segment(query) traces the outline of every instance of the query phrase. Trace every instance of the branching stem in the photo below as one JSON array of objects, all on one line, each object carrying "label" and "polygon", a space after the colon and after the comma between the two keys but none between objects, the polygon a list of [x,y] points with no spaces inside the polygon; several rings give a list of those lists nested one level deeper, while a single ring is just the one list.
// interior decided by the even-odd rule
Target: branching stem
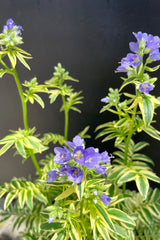
[{"label": "branching stem", "polygon": [[[26,103],[22,87],[16,70],[15,67],[12,71],[12,73],[14,77],[19,93],[21,101],[23,114],[23,121],[25,130],[29,130],[28,120],[27,111],[27,103]],[[30,155],[34,165],[39,175],[40,177],[41,175],[41,170],[39,166],[38,162],[33,152],[33,150],[30,150]]]}]

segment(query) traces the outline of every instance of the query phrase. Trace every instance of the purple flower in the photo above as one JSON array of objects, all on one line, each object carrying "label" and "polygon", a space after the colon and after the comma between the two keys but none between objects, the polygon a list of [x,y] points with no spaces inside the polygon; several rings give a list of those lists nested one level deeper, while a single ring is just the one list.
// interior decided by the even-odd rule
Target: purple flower
[{"label": "purple flower", "polygon": [[109,98],[107,97],[103,98],[102,97],[101,102],[103,102],[105,103],[109,101]]},{"label": "purple flower", "polygon": [[110,205],[110,202],[111,198],[105,194],[101,194],[103,195],[100,195],[100,198],[105,205]]},{"label": "purple flower", "polygon": [[116,69],[115,73],[120,72],[126,72],[127,70],[128,64],[124,63],[120,63],[122,64]]},{"label": "purple flower", "polygon": [[45,180],[48,182],[52,182],[56,180],[58,175],[57,172],[58,171],[54,169],[52,170],[51,170],[47,172],[48,178]]},{"label": "purple flower", "polygon": [[147,82],[145,83],[141,83],[139,86],[139,91],[140,91],[146,95],[149,94],[150,91],[154,89],[153,88],[151,84]]},{"label": "purple flower", "polygon": [[129,45],[130,50],[133,52],[138,52],[139,48],[139,43],[137,42],[130,42]]},{"label": "purple flower", "polygon": [[74,161],[79,163],[80,165],[84,165],[85,163],[85,159],[84,154],[85,156],[85,150],[80,146],[81,147],[76,147],[73,152],[73,157]]},{"label": "purple flower", "polygon": [[54,217],[49,216],[48,224],[49,223],[51,223],[54,219]]},{"label": "purple flower", "polygon": [[158,36],[154,36],[150,34],[149,33],[147,40],[147,48],[153,50],[154,50],[160,47],[160,38]]},{"label": "purple flower", "polygon": [[96,152],[94,148],[91,147],[91,148],[86,149],[85,154],[85,164],[87,167],[87,168],[91,169],[96,166],[101,159],[101,155],[97,152]]},{"label": "purple flower", "polygon": [[140,56],[137,54],[130,53],[124,58],[122,58],[121,62],[121,66],[118,67],[115,72],[123,72],[127,71],[127,67],[131,67],[135,68],[136,67],[140,64],[141,60],[141,56]]},{"label": "purple flower", "polygon": [[159,60],[160,60],[160,54],[159,49],[154,49],[156,50],[152,50],[150,53],[150,59],[154,61]]},{"label": "purple flower", "polygon": [[56,154],[55,158],[54,156],[54,161],[57,163],[63,163],[69,161],[71,157],[71,154],[66,147],[60,148],[62,147],[56,147],[55,146],[54,151]]},{"label": "purple flower", "polygon": [[69,141],[66,141],[68,147],[73,149],[77,147],[83,147],[84,143],[84,139],[81,139],[80,136],[76,135],[78,136],[76,136],[73,138],[73,142]]},{"label": "purple flower", "polygon": [[110,158],[107,151],[105,151],[101,153],[101,159],[103,163],[110,163]]},{"label": "purple flower", "polygon": [[136,38],[138,41],[142,40],[142,37],[146,42],[148,38],[148,34],[147,33],[143,33],[140,31],[136,33],[134,31],[133,34]]},{"label": "purple flower", "polygon": [[103,166],[99,165],[96,165],[95,167],[95,171],[100,174],[106,174],[106,170],[107,168]]},{"label": "purple flower", "polygon": [[82,181],[83,177],[83,173],[80,168],[75,167],[71,167],[68,171],[68,180],[73,182],[80,183]]},{"label": "purple flower", "polygon": [[128,53],[126,57],[122,59],[121,63],[124,64],[128,64],[128,66],[130,66],[134,68],[138,66],[139,65],[141,60],[141,56],[138,55],[138,54]]},{"label": "purple flower", "polygon": [[68,171],[71,167],[71,166],[67,164],[63,164],[60,168],[59,166],[59,174],[60,176],[64,176],[68,175]]},{"label": "purple flower", "polygon": [[13,29],[14,25],[15,27],[15,23],[11,18],[9,19],[8,19],[5,26],[4,25],[5,31],[7,27],[9,30]]}]

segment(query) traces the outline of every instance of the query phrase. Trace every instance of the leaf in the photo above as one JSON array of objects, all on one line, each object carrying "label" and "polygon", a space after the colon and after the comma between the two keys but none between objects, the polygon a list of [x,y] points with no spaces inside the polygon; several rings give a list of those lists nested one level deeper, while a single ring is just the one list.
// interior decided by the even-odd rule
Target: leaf
[{"label": "leaf", "polygon": [[132,227],[136,226],[136,225],[133,219],[128,215],[124,212],[119,209],[115,208],[109,208],[108,211],[108,213],[111,218],[112,220],[112,218],[121,222],[127,223],[131,225],[132,225]]},{"label": "leaf", "polygon": [[69,221],[69,222],[71,226],[70,230],[71,236],[70,234],[71,238],[71,239],[78,240],[82,240],[81,235],[79,224],[79,223],[72,220]]},{"label": "leaf", "polygon": [[104,142],[110,140],[119,136],[119,134],[117,133],[113,133],[109,135],[102,140],[102,142]]},{"label": "leaf", "polygon": [[144,141],[140,141],[142,142],[138,142],[134,147],[134,151],[137,152],[149,145],[150,144]]},{"label": "leaf", "polygon": [[111,172],[111,173],[108,174],[108,179],[110,180],[114,180],[115,181],[116,180],[117,182],[121,175],[122,177],[123,175],[126,171],[126,167],[124,166],[117,166],[113,168]]},{"label": "leaf", "polygon": [[44,103],[42,99],[39,95],[35,94],[33,94],[34,99],[39,103],[42,108],[46,107],[45,106]]},{"label": "leaf", "polygon": [[2,78],[5,73],[6,73],[8,72],[4,69],[0,69],[0,78]]},{"label": "leaf", "polygon": [[65,221],[63,220],[56,220],[54,221],[49,224],[48,225],[48,221],[47,223],[43,223],[41,226],[42,231],[43,230],[47,230],[45,231],[50,230],[57,230],[65,227],[64,226]]},{"label": "leaf", "polygon": [[85,181],[83,180],[82,179],[81,183],[77,184],[76,182],[74,185],[75,190],[79,200],[82,200],[83,194],[84,193]]},{"label": "leaf", "polygon": [[136,78],[135,77],[131,77],[133,78],[130,78],[126,80],[123,82],[119,91],[121,91],[124,87],[128,85],[128,84],[135,83]]},{"label": "leaf", "polygon": [[[17,50],[18,52],[22,52],[20,53],[30,56],[32,55],[31,54],[27,52],[22,49],[17,47],[17,46],[14,47],[16,51]],[[33,57],[29,57],[31,58]]]},{"label": "leaf", "polygon": [[130,240],[132,239],[129,239],[127,235],[124,226],[123,228],[119,225],[115,223],[114,226],[115,226],[115,230],[117,234],[118,235],[122,237],[122,239],[120,237],[120,240],[124,240],[125,239]]},{"label": "leaf", "polygon": [[136,173],[131,170],[128,169],[128,171],[125,171],[127,172],[123,174],[119,179],[117,183],[120,184],[121,184],[125,182],[133,181],[135,179]]},{"label": "leaf", "polygon": [[97,204],[95,204],[95,208],[97,209],[99,217],[100,215],[101,217],[101,218],[104,222],[106,225],[107,228],[107,224],[111,230],[115,231],[114,225],[111,219],[110,218],[109,214],[108,213],[101,205]]},{"label": "leaf", "polygon": [[66,235],[64,230],[60,231],[59,231],[56,233],[55,234],[51,239],[52,240],[64,240],[65,239],[65,235]]},{"label": "leaf", "polygon": [[106,227],[105,227],[100,223],[96,223],[96,226],[100,234],[103,238],[103,239],[108,240],[110,240],[110,238],[107,230]]},{"label": "leaf", "polygon": [[32,210],[33,208],[33,191],[31,189],[27,189],[26,196],[26,203],[28,207]]},{"label": "leaf", "polygon": [[13,200],[15,197],[16,199],[17,193],[18,195],[18,190],[14,190],[10,192],[9,192],[6,197],[5,199],[4,206],[4,210],[6,210]]},{"label": "leaf", "polygon": [[123,126],[127,124],[130,120],[130,119],[123,118],[121,119],[120,120],[116,122],[115,127],[117,128],[118,126],[118,128]]},{"label": "leaf", "polygon": [[46,198],[42,192],[37,188],[35,188],[34,187],[33,192],[34,196],[33,194],[34,198],[35,198],[41,202],[47,204],[48,202],[47,198]]},{"label": "leaf", "polygon": [[141,210],[141,213],[146,221],[150,226],[152,225],[153,221],[152,215],[150,213],[147,208],[143,207]]},{"label": "leaf", "polygon": [[151,197],[151,201],[156,202],[160,197],[160,190],[156,188],[155,188],[152,193]]},{"label": "leaf", "polygon": [[145,70],[149,72],[153,72],[159,69],[160,65],[158,65],[152,68],[147,66],[146,65]]},{"label": "leaf", "polygon": [[154,164],[153,160],[149,157],[143,154],[137,153],[135,154],[133,154],[132,159],[135,160],[140,160],[151,164],[154,165]]},{"label": "leaf", "polygon": [[143,199],[146,199],[148,193],[149,187],[149,183],[147,177],[141,175],[137,175],[136,178],[136,183],[138,190],[143,197]]},{"label": "leaf", "polygon": [[152,137],[160,141],[160,135],[158,134],[156,129],[151,126],[145,126],[141,128],[143,129],[142,130]]},{"label": "leaf", "polygon": [[160,183],[160,178],[154,173],[150,171],[145,170],[141,170],[143,171],[140,171],[140,173],[147,177],[149,179],[155,182]]},{"label": "leaf", "polygon": [[0,149],[0,156],[4,154],[14,143],[15,142],[10,142],[6,144]]},{"label": "leaf", "polygon": [[8,56],[13,68],[15,68],[16,64],[17,61],[16,56],[12,51],[8,51],[10,52],[7,52]]},{"label": "leaf", "polygon": [[20,139],[15,142],[15,146],[20,155],[22,155],[22,157],[26,158],[26,153],[24,148],[24,144],[22,139]]},{"label": "leaf", "polygon": [[8,190],[6,189],[0,188],[0,200],[2,198],[4,194],[8,192]]},{"label": "leaf", "polygon": [[16,55],[21,63],[28,69],[31,70],[30,67],[24,59],[24,56],[18,52],[16,52]]},{"label": "leaf", "polygon": [[69,196],[73,193],[74,193],[75,189],[74,190],[74,186],[72,186],[68,187],[63,193],[62,191],[62,195],[61,193],[58,197],[55,198],[56,201],[61,200],[68,197]]},{"label": "leaf", "polygon": [[52,90],[48,92],[52,94],[49,96],[50,100],[50,104],[53,104],[51,103],[55,102],[56,98],[59,96],[60,92],[60,90]]},{"label": "leaf", "polygon": [[27,191],[24,189],[23,189],[19,192],[18,197],[18,199],[20,207],[21,208],[23,208],[26,201],[27,194],[26,196]]},{"label": "leaf", "polygon": [[139,105],[143,118],[144,121],[146,125],[149,125],[151,122],[153,118],[154,109],[154,105],[152,101],[151,100],[150,96],[146,95],[142,95],[142,101],[139,101]]},{"label": "leaf", "polygon": [[139,104],[141,101],[142,103],[142,98],[143,97],[140,96],[136,97],[134,101],[130,106],[128,109],[129,110],[133,108]]}]

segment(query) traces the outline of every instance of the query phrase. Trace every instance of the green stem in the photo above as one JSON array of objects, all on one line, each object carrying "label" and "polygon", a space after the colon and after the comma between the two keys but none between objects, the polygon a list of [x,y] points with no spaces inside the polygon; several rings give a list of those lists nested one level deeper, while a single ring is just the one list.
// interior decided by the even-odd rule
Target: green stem
[{"label": "green stem", "polygon": [[0,62],[7,70],[10,74],[11,72],[11,71],[9,67],[4,63],[2,59],[1,58]]},{"label": "green stem", "polygon": [[[134,130],[133,127],[134,129],[135,116],[137,108],[137,105],[136,107],[135,105],[134,110],[131,121],[130,128],[127,139],[126,138],[125,145],[124,160],[124,164],[127,165],[128,161],[128,160],[129,144],[133,134]],[[126,183],[123,183],[123,193],[125,193],[126,189]]]},{"label": "green stem", "polygon": [[128,159],[129,144],[133,134],[134,130],[133,127],[134,129],[135,116],[137,108],[137,105],[136,107],[135,105],[134,110],[131,121],[130,128],[127,139],[126,140],[125,145],[124,160],[124,164],[127,165]]},{"label": "green stem", "polygon": [[[27,111],[27,104],[25,100],[24,93],[23,95],[23,91],[18,75],[16,70],[15,67],[12,71],[12,73],[14,77],[19,93],[21,101],[23,113],[23,121],[25,130],[29,130],[28,120]],[[40,177],[41,175],[41,170],[38,163],[36,158],[33,152],[33,150],[30,150],[30,155],[34,165],[39,175]]]},{"label": "green stem", "polygon": [[66,141],[68,137],[68,133],[69,119],[69,112],[66,105],[66,101],[64,96],[62,94],[62,99],[64,107],[65,119],[64,133],[64,137]]},{"label": "green stem", "polygon": [[20,83],[18,75],[16,69],[13,69],[13,75],[15,79],[16,83],[19,93],[21,100],[22,107],[23,113],[23,121],[25,130],[29,130],[28,122],[27,111],[27,105],[25,101],[25,98],[23,92],[22,87]]}]

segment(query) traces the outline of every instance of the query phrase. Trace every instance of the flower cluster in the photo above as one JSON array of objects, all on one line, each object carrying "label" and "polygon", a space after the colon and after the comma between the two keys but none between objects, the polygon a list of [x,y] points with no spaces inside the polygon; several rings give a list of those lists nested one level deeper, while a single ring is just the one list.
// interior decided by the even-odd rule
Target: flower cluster
[{"label": "flower cluster", "polygon": [[[143,33],[139,31],[139,32],[133,34],[138,42],[130,42],[129,45],[130,50],[134,53],[128,53],[126,57],[121,59],[121,65],[117,68],[115,72],[127,72],[129,77],[132,73],[133,74],[133,76],[136,71],[135,69],[141,65],[140,69],[143,65],[143,59],[146,59],[146,63],[144,65],[145,67],[148,63],[152,63],[154,61],[160,60],[160,54],[159,50],[160,46],[160,39],[158,36],[154,36],[151,34]],[[149,82],[144,79],[139,86],[139,91],[146,95],[153,89],[152,83]],[[143,58],[147,53],[148,57]]]},{"label": "flower cluster", "polygon": [[1,45],[5,45],[7,47],[13,47],[19,44],[20,44],[24,43],[22,42],[21,31],[23,30],[22,26],[16,25],[14,21],[12,19],[8,19],[6,23],[6,26],[5,24],[3,28],[3,32],[4,33],[0,34],[0,43]]},{"label": "flower cluster", "polygon": [[147,60],[151,62],[153,61],[160,60],[160,55],[159,51],[160,45],[160,39],[158,36],[154,36],[150,34],[139,32],[137,33],[133,33],[137,41],[138,42],[130,42],[129,45],[131,51],[135,53],[130,53],[124,58],[122,58],[121,63],[121,64],[116,70],[116,72],[123,72],[132,71],[132,69],[139,66],[141,62],[143,54],[149,54],[149,59]]},{"label": "flower cluster", "polygon": [[[84,174],[82,165],[83,166],[84,166],[88,169],[93,169],[94,167],[95,172],[101,174],[106,174],[106,167],[102,165],[110,162],[110,158],[107,151],[100,153],[99,154],[99,150],[92,147],[86,148],[85,150],[84,145],[84,140],[82,139],[78,136],[77,136],[73,138],[73,142],[68,141],[66,142],[69,149],[69,151],[65,145],[62,149],[62,147],[57,147],[54,149],[55,153],[54,162],[55,162],[61,165],[58,169],[54,169],[47,172],[48,176],[47,180],[48,182],[52,182],[56,180],[58,176],[63,177],[65,176],[68,177],[68,180],[74,182],[79,183],[82,181]],[[69,162],[72,158],[74,165],[73,166],[65,162]]]}]

